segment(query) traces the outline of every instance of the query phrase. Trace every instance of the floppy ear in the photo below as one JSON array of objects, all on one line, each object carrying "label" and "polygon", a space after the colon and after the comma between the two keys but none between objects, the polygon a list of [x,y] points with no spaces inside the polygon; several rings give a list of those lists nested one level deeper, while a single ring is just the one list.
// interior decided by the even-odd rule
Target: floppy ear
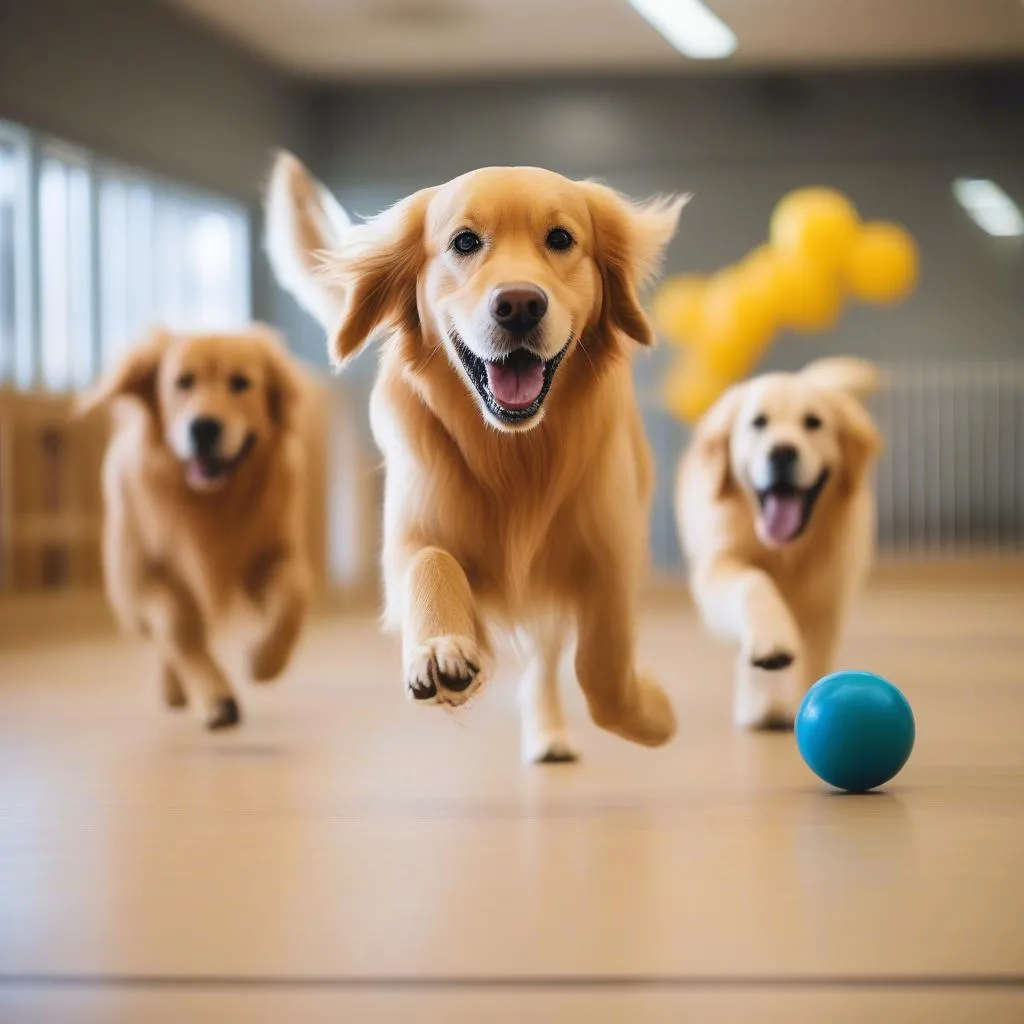
[{"label": "floppy ear", "polygon": [[838,390],[832,392],[831,398],[839,414],[838,424],[842,461],[839,478],[839,486],[848,494],[856,489],[871,465],[882,451],[883,445],[881,435],[868,412],[860,402],[849,394]]},{"label": "floppy ear", "polygon": [[665,249],[676,231],[680,214],[689,196],[654,199],[644,204],[635,204],[606,186],[592,181],[580,182],[587,199],[594,227],[594,255],[600,269],[603,291],[600,321],[643,345],[653,345],[654,332],[640,302],[638,293],[658,268]]},{"label": "floppy ear", "polygon": [[329,331],[335,328],[343,307],[343,296],[335,285],[325,276],[323,262],[325,253],[339,248],[351,225],[349,217],[328,191],[311,176],[303,164],[289,152],[282,151],[277,154],[266,192],[264,248],[278,283]]},{"label": "floppy ear", "polygon": [[120,397],[130,397],[140,400],[155,414],[157,407],[157,376],[160,362],[172,339],[172,335],[160,329],[155,329],[147,338],[130,349],[113,369],[107,372],[94,387],[85,392],[76,399],[74,409],[75,415],[84,416]]},{"label": "floppy ear", "polygon": [[418,275],[425,259],[424,244],[425,214],[433,189],[427,189],[412,195],[369,221],[351,228],[339,249],[326,259],[330,280],[346,296],[340,322],[328,340],[328,351],[335,365],[340,366],[357,353],[366,341],[380,330],[398,326],[413,329],[419,325],[417,294]]},{"label": "floppy ear", "polygon": [[715,498],[723,498],[734,484],[730,469],[730,442],[742,398],[742,385],[734,385],[724,392],[696,426],[692,445],[697,458],[705,465]]},{"label": "floppy ear", "polygon": [[262,340],[267,369],[267,381],[266,386],[268,409],[271,420],[283,430],[290,431],[296,429],[300,418],[305,391],[305,381],[296,362],[289,352],[280,334],[267,325],[257,324],[254,326]]}]

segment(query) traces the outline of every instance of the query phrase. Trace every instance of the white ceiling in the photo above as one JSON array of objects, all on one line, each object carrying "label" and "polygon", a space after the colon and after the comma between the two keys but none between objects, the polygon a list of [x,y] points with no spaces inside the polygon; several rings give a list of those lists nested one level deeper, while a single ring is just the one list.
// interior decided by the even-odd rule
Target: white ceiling
[{"label": "white ceiling", "polygon": [[1024,4],[1019,0],[708,0],[708,4],[732,27],[739,39],[738,52],[726,62],[695,62],[683,58],[623,0],[171,0],[284,68],[306,76],[345,79],[421,76],[473,76],[514,73],[613,72],[840,66],[1024,56]]}]

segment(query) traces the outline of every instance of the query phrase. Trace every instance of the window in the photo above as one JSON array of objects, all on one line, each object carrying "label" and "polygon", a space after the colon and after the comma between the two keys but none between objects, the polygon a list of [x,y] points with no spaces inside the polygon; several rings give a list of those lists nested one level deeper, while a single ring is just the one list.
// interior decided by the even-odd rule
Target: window
[{"label": "window", "polygon": [[[132,227],[142,219],[145,227],[149,220],[141,218],[138,212],[132,217],[132,197],[129,189],[122,181],[105,181],[101,184],[99,209],[100,259],[102,270],[100,277],[100,309],[102,362],[107,365],[119,356],[129,341],[144,329],[145,311],[151,287],[147,274],[149,245],[148,232]],[[129,287],[133,278],[135,287]]]},{"label": "window", "polygon": [[14,380],[29,384],[33,373],[31,348],[28,329],[31,250],[29,244],[28,205],[29,177],[29,147],[27,135],[0,121],[0,384]]},{"label": "window", "polygon": [[249,317],[249,228],[244,211],[233,205],[158,185],[124,172],[109,169],[101,173],[99,192],[101,359],[106,366],[155,323],[181,330],[214,330],[241,326]]},{"label": "window", "polygon": [[87,385],[94,375],[93,306],[91,242],[90,179],[86,159],[80,155],[51,148],[43,152],[38,175],[39,317],[40,362],[39,373],[42,385],[48,390],[58,391]]},{"label": "window", "polygon": [[13,373],[16,338],[15,301],[15,230],[16,168],[17,154],[14,142],[0,138],[0,379],[8,379]]},{"label": "window", "polygon": [[97,160],[89,154],[50,140],[33,140],[31,133],[0,123],[0,382],[13,380],[19,387],[60,391],[83,387],[156,324],[185,331],[238,328],[251,318],[249,213],[243,205],[171,184]]}]

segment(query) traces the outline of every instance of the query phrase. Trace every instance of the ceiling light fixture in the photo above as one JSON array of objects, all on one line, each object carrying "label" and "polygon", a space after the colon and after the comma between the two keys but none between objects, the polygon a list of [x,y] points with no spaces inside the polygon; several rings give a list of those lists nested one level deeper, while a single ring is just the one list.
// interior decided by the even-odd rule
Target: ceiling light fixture
[{"label": "ceiling light fixture", "polygon": [[722,59],[731,55],[737,49],[737,39],[732,30],[700,0],[629,0],[630,5],[668,40],[681,53],[693,59]]},{"label": "ceiling light fixture", "polygon": [[1024,235],[1024,215],[1016,204],[999,185],[988,179],[957,178],[953,184],[953,192],[957,201],[973,221],[985,232],[995,237],[1016,237]]}]

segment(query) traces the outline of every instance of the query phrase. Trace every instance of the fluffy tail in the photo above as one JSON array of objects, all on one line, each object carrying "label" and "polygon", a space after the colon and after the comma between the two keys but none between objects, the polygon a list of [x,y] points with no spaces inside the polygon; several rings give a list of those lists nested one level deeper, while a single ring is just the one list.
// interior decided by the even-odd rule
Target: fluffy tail
[{"label": "fluffy tail", "polygon": [[811,363],[801,371],[801,376],[820,388],[838,390],[849,394],[863,401],[884,386],[883,375],[873,363],[853,357],[840,356],[824,358]]},{"label": "fluffy tail", "polygon": [[266,216],[265,249],[277,280],[315,317],[326,325],[333,325],[337,318],[338,298],[330,289],[321,274],[322,253],[338,249],[351,224],[347,213],[321,184],[312,178],[302,163],[290,153],[281,150],[277,157],[268,184],[265,209]]}]

